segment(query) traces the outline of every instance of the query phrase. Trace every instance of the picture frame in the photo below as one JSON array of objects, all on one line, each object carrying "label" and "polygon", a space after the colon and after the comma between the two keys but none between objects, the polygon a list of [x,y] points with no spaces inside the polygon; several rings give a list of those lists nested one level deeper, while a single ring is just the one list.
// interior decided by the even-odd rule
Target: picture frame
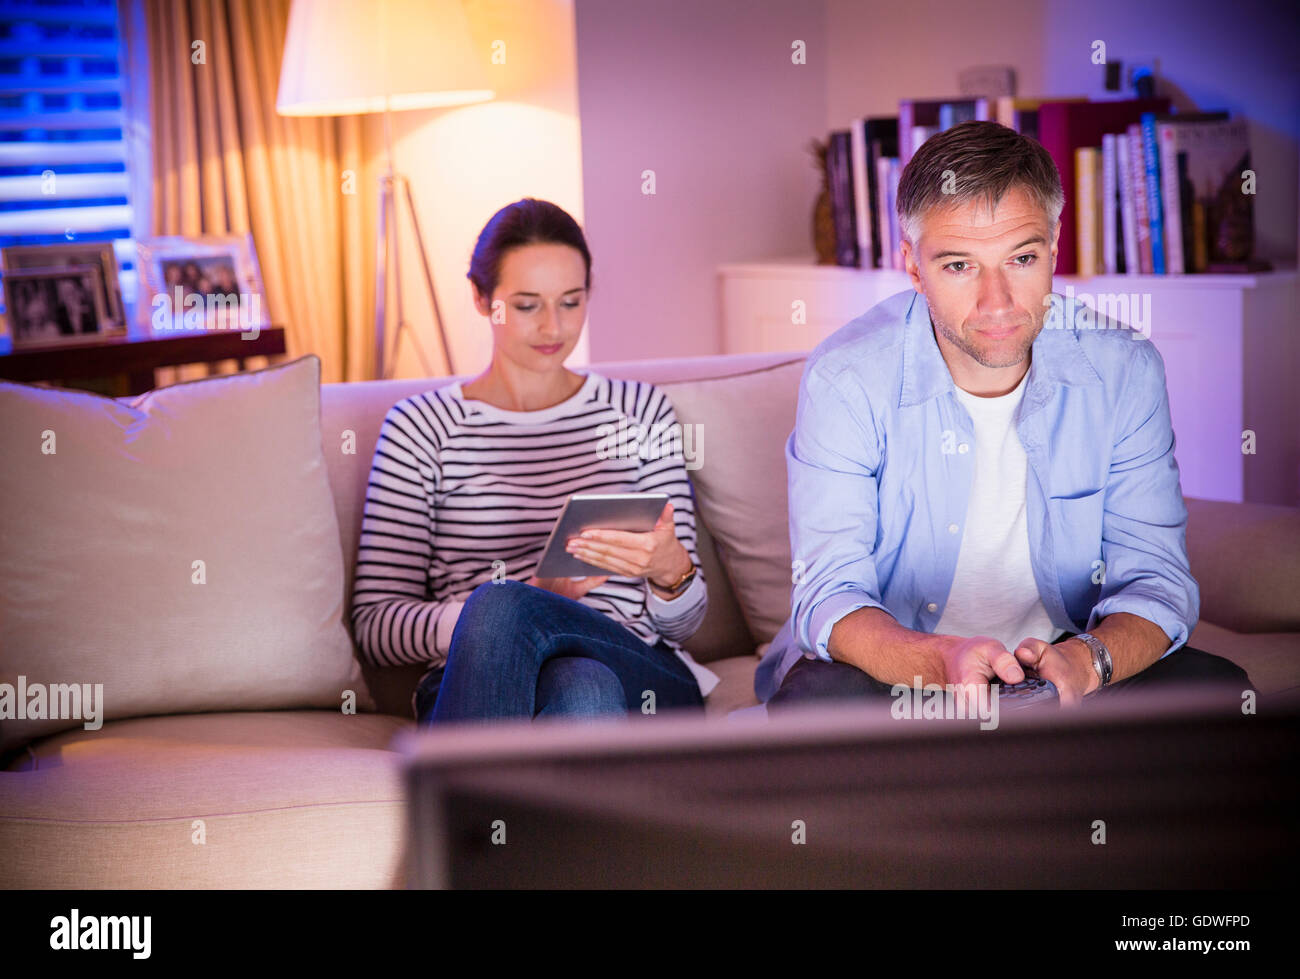
[{"label": "picture frame", "polygon": [[153,335],[168,335],[177,330],[208,330],[260,328],[270,326],[260,268],[251,235],[164,236],[137,241],[139,288],[136,319]]},{"label": "picture frame", "polygon": [[102,283],[102,266],[98,263],[44,268],[7,270],[3,279],[7,327],[14,350],[92,342],[102,339],[105,333],[119,332],[103,328],[109,321],[104,305]]},{"label": "picture frame", "polygon": [[98,264],[100,268],[101,293],[105,319],[102,329],[103,333],[124,332],[127,328],[127,316],[122,297],[118,266],[113,240],[36,245],[14,245],[0,249],[0,271],[5,272]]}]

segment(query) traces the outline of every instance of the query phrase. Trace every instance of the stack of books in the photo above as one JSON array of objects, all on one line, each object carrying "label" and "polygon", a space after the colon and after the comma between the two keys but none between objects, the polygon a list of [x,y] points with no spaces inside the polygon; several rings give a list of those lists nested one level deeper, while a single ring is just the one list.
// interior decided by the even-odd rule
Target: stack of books
[{"label": "stack of books", "polygon": [[1253,190],[1246,123],[1223,112],[1173,114],[1166,98],[1092,102],[1082,97],[903,100],[897,117],[866,117],[855,120],[850,129],[832,132],[826,159],[839,266],[903,269],[896,208],[897,188],[902,169],[926,138],[968,119],[992,119],[1040,141],[1056,161],[1066,195],[1057,265],[1059,275],[1166,274],[1257,271],[1268,266],[1253,259]]}]

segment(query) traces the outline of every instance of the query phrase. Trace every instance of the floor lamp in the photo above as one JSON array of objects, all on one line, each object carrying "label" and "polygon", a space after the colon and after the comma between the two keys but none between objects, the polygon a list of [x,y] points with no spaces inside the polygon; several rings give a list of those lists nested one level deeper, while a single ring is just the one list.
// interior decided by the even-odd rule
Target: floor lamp
[{"label": "floor lamp", "polygon": [[[335,116],[384,112],[385,171],[380,175],[375,250],[375,349],[377,378],[390,377],[407,323],[402,294],[398,220],[403,208],[409,215],[430,300],[437,337],[449,372],[455,373],[409,181],[394,170],[391,131],[391,112],[444,107],[493,99],[482,58],[474,47],[460,0],[292,0],[275,108],[283,116]],[[390,353],[387,338],[387,297],[390,275],[395,286],[396,324]],[[410,335],[426,373],[434,372],[413,328]]]}]

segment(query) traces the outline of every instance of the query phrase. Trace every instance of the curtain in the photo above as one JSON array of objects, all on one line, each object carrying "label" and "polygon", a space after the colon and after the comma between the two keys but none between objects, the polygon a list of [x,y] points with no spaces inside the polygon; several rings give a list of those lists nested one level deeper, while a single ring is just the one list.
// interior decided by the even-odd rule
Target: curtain
[{"label": "curtain", "polygon": [[[134,86],[126,101],[128,152],[148,178],[132,173],[133,186],[142,187],[136,201],[137,237],[253,233],[270,323],[285,328],[288,357],[314,353],[320,357],[323,383],[374,377],[373,326],[373,253],[377,171],[370,160],[361,117],[293,118],[276,115],[275,103],[290,0],[118,0],[129,64],[126,73],[147,83],[147,93]],[[160,384],[202,375],[210,370],[198,364],[158,378]],[[220,373],[238,369],[233,360],[217,368]]]}]

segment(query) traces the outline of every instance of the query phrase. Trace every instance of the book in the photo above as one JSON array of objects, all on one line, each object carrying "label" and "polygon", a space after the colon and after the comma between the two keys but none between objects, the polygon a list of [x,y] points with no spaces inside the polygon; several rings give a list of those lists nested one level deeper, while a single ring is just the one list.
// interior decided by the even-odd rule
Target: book
[{"label": "book", "polygon": [[1120,261],[1119,219],[1116,146],[1115,134],[1104,134],[1102,138],[1101,156],[1102,160],[1102,271],[1107,274],[1118,274],[1122,272]]},{"label": "book", "polygon": [[1174,140],[1174,127],[1170,122],[1155,122],[1156,136],[1160,161],[1161,196],[1165,229],[1164,238],[1166,253],[1167,274],[1176,275],[1185,272],[1182,226],[1182,215],[1178,155]]},{"label": "book", "polygon": [[897,197],[902,171],[901,161],[897,157],[889,159],[888,168],[888,210],[889,232],[891,247],[891,267],[900,270],[904,269],[904,262],[901,247],[901,232],[897,209]]},{"label": "book", "polygon": [[1166,260],[1164,236],[1164,222],[1161,191],[1161,169],[1158,152],[1154,113],[1143,113],[1140,123],[1143,152],[1145,189],[1147,200],[1153,274],[1161,275],[1166,274]]},{"label": "book", "polygon": [[1099,235],[1098,220],[1101,201],[1098,187],[1100,160],[1100,150],[1092,147],[1078,147],[1075,152],[1076,188],[1075,192],[1077,233],[1078,276],[1096,276],[1099,271]]},{"label": "book", "polygon": [[[877,177],[874,161],[882,157],[898,158],[898,122],[896,118],[881,118],[868,121],[867,142],[870,165],[867,171],[869,186],[869,203],[871,208],[872,228],[877,226],[875,219],[878,197],[875,184]],[[882,267],[882,250],[878,241],[873,241],[872,263],[874,267]]]},{"label": "book", "polygon": [[881,157],[876,159],[878,200],[877,217],[877,235],[881,243],[881,268],[894,268],[892,249],[890,206],[891,197],[890,193],[891,165],[898,158],[892,157]]},{"label": "book", "polygon": [[827,156],[827,161],[836,249],[836,263],[841,266],[857,266],[859,262],[858,241],[855,226],[855,210],[850,160],[850,134],[848,130],[839,130],[831,133]]},{"label": "book", "polygon": [[1140,124],[1134,123],[1127,128],[1127,138],[1129,143],[1130,161],[1129,179],[1132,183],[1135,206],[1135,224],[1137,235],[1137,268],[1139,274],[1150,275],[1153,269],[1150,235],[1150,226],[1145,175],[1146,169],[1143,144]]},{"label": "book", "polygon": [[[1128,125],[1138,123],[1143,112],[1165,113],[1169,111],[1169,98],[1159,98],[1122,100],[1099,102],[1045,101],[1038,108],[1039,141],[1048,151],[1059,169],[1063,189],[1074,187],[1074,150],[1080,146],[1100,146],[1103,134],[1124,132]],[[1057,273],[1064,275],[1076,274],[1077,242],[1073,209],[1067,207],[1062,213],[1062,227],[1058,247]]]},{"label": "book", "polygon": [[1124,274],[1135,275],[1139,273],[1137,234],[1136,205],[1132,182],[1131,145],[1127,134],[1114,134],[1116,149],[1117,181],[1120,185],[1121,223],[1119,243],[1122,247],[1123,258],[1122,263]]}]

